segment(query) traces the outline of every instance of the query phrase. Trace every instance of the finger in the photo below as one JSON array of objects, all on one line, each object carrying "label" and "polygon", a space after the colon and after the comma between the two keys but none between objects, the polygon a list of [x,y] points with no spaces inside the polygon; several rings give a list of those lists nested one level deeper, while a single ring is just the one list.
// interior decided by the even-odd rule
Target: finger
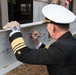
[{"label": "finger", "polygon": [[9,28],[9,24],[11,23],[7,23],[3,28],[3,29],[8,28]]},{"label": "finger", "polygon": [[11,27],[7,26],[4,26],[3,29],[9,29]]},{"label": "finger", "polygon": [[14,21],[10,23],[14,26],[20,26],[20,24],[16,21]]}]

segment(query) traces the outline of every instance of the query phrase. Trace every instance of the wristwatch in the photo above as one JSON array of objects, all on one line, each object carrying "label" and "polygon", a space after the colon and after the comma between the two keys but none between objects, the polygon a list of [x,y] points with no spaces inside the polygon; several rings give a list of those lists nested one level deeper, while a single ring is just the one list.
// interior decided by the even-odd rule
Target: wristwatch
[{"label": "wristwatch", "polygon": [[20,31],[20,28],[17,26],[13,26],[12,29],[12,31]]}]

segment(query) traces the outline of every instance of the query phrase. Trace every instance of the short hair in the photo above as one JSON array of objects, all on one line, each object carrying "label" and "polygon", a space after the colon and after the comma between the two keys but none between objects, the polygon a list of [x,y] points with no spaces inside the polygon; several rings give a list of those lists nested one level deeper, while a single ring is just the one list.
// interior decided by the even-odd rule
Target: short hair
[{"label": "short hair", "polygon": [[65,24],[63,25],[57,24],[58,27],[64,30],[69,30],[69,24]]}]

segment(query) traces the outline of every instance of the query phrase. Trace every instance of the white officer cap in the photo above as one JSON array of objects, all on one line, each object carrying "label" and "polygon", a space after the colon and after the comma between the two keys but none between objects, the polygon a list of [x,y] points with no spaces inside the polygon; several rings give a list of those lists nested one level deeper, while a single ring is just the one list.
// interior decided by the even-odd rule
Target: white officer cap
[{"label": "white officer cap", "polygon": [[52,21],[56,23],[65,24],[72,23],[75,19],[76,18],[74,14],[69,10],[63,6],[59,5],[51,4],[44,6],[42,10],[43,15],[48,19],[51,21],[46,21],[44,22],[48,22]]}]

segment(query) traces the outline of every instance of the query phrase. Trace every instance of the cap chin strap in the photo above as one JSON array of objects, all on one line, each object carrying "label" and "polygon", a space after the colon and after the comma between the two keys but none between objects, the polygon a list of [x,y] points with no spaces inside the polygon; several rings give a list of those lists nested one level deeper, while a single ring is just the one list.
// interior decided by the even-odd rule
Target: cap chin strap
[{"label": "cap chin strap", "polygon": [[45,19],[44,19],[44,23],[48,23],[49,22],[50,24],[51,20]]},{"label": "cap chin strap", "polygon": [[57,23],[50,20],[46,18],[45,18],[43,22],[44,23],[51,23],[57,25],[66,25],[70,23],[64,23],[66,24],[61,23]]}]

